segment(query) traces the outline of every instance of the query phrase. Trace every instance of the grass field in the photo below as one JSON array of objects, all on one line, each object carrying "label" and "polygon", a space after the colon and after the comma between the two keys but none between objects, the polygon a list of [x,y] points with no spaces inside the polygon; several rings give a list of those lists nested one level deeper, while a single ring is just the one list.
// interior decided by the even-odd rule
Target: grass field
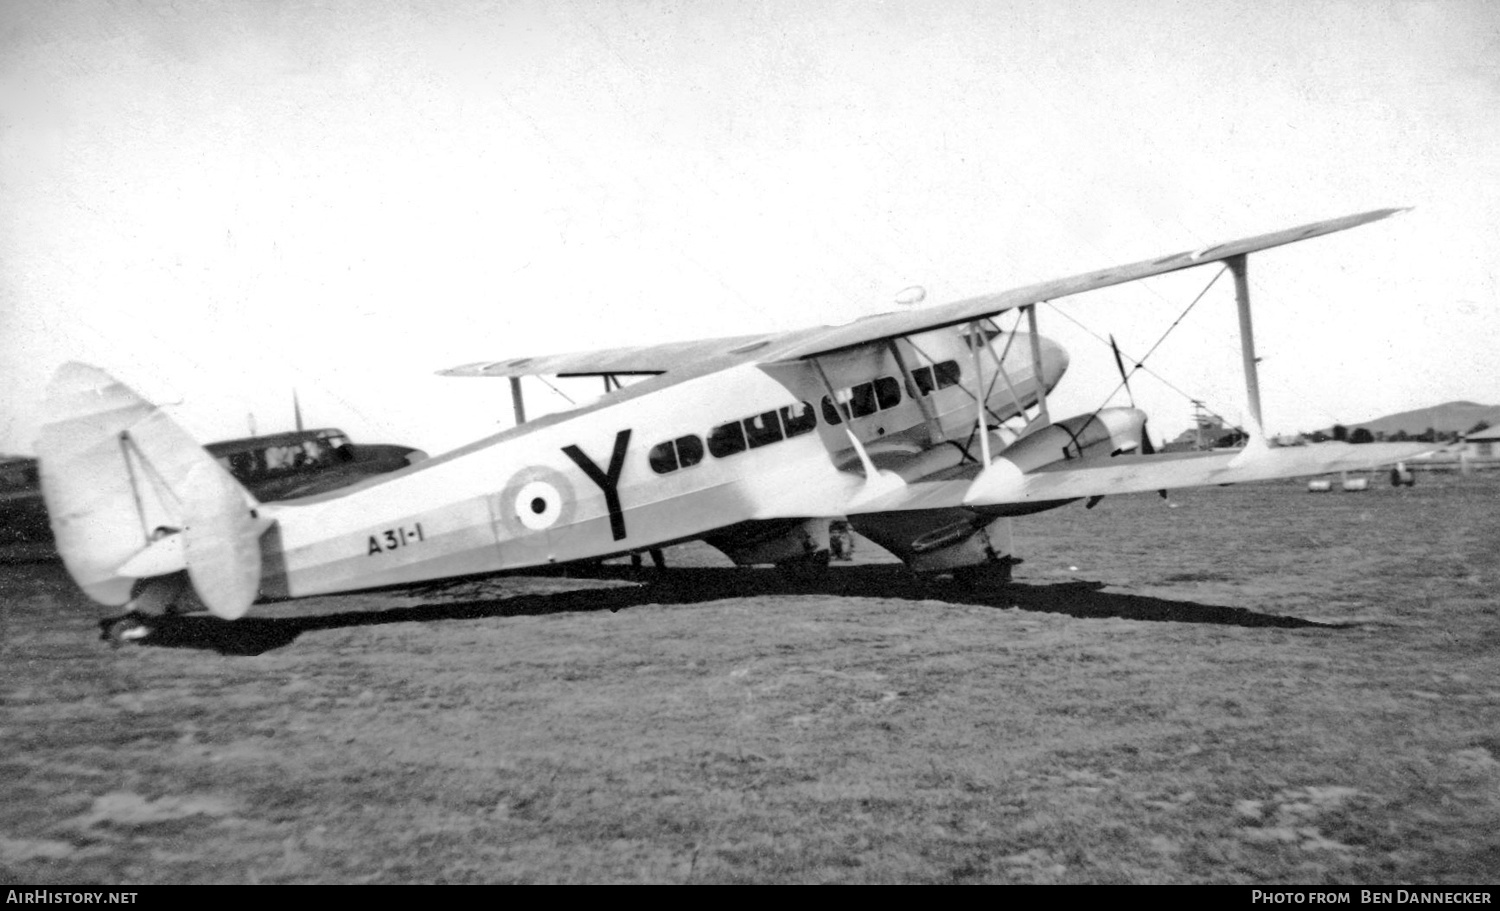
[{"label": "grass field", "polygon": [[1500,871],[1500,477],[1421,476],[1413,489],[1311,495],[1292,482],[1109,499],[1090,512],[1077,505],[1017,522],[1017,584],[975,591],[913,579],[864,541],[855,561],[812,581],[732,567],[703,547],[674,548],[667,579],[643,586],[622,571],[587,579],[517,578],[272,605],[235,624],[194,616],[168,623],[150,644],[113,651],[99,639],[101,616],[52,564],[0,566],[0,880],[56,883],[271,882],[752,882],[1497,883]]}]

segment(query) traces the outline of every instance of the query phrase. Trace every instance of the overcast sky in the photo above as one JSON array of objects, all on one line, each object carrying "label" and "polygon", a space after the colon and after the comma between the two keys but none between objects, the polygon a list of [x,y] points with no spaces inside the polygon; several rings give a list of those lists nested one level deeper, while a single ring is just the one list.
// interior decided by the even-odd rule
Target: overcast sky
[{"label": "overcast sky", "polygon": [[[1271,432],[1304,430],[1457,399],[1500,404],[1500,281],[1500,6],[1489,2],[1326,2],[500,3],[10,3],[0,17],[0,452],[31,452],[47,377],[67,359],[95,363],[164,402],[203,440],[290,428],[293,387],[311,424],[343,426],[361,440],[411,443],[438,452],[509,425],[506,382],[440,378],[433,371],[473,360],[836,323],[889,308],[900,289],[920,283],[934,303],[1377,207],[1415,207],[1386,222],[1251,257],[1266,422]],[[1186,428],[1194,396],[1235,420],[1244,412],[1230,281],[1222,278],[1146,363],[1173,385],[1142,376],[1133,388],[1159,436]],[[1211,267],[1059,303],[1081,325],[1143,355],[1215,275]],[[1108,346],[1045,306],[1041,325],[1073,353],[1053,415],[1090,411],[1116,384]],[[527,389],[534,411],[566,404],[540,384]],[[594,380],[561,388],[592,396]]]}]

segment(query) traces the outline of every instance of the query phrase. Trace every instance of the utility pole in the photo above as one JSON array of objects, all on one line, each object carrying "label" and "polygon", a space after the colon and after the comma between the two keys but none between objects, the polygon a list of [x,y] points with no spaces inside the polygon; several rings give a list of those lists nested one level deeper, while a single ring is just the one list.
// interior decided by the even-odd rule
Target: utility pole
[{"label": "utility pole", "polygon": [[1200,451],[1204,450],[1203,432],[1207,418],[1205,412],[1205,401],[1193,399],[1192,404],[1194,408],[1193,417],[1194,425],[1196,432],[1196,441],[1195,446],[1196,450]]}]

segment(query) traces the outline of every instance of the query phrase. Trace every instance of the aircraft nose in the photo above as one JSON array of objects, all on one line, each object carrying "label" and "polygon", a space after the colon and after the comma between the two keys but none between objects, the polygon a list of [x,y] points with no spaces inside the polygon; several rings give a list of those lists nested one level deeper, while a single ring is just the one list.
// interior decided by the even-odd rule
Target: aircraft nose
[{"label": "aircraft nose", "polygon": [[1069,357],[1067,351],[1060,343],[1045,337],[1041,337],[1039,346],[1041,355],[1041,372],[1044,386],[1049,392],[1057,385],[1069,366]]}]

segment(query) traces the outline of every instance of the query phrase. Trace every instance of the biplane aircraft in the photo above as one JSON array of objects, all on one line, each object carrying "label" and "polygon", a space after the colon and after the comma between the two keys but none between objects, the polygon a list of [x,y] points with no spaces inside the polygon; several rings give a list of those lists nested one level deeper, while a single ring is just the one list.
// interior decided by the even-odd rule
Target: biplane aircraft
[{"label": "biplane aircraft", "polygon": [[[1384,219],[1400,210],[1387,208],[961,301],[799,331],[472,364],[446,374],[509,377],[516,394],[523,375],[604,376],[609,393],[589,405],[527,422],[517,394],[517,426],[473,444],[337,491],[274,503],[260,503],[161,410],[100,369],[76,363],[61,366],[48,389],[48,419],[38,443],[44,491],[59,550],[72,577],[95,602],[127,609],[122,631],[146,612],[201,607],[224,619],[240,618],[254,603],[619,557],[694,539],[708,540],[742,563],[785,563],[814,558],[825,545],[828,517],[840,517],[920,572],[1009,578],[1011,519],[1083,498],[1327,473],[1389,464],[1427,448],[1418,445],[1325,443],[1291,448],[1270,448],[1262,430],[1247,277],[1247,255]],[[1154,453],[1142,410],[1119,406],[1058,420],[1046,400],[1069,364],[1066,350],[1037,332],[1036,304],[1148,277],[1216,263],[1233,273],[1240,321],[1251,441],[1242,449],[1225,452]],[[994,318],[1016,310],[1014,328],[1003,332]]]}]

